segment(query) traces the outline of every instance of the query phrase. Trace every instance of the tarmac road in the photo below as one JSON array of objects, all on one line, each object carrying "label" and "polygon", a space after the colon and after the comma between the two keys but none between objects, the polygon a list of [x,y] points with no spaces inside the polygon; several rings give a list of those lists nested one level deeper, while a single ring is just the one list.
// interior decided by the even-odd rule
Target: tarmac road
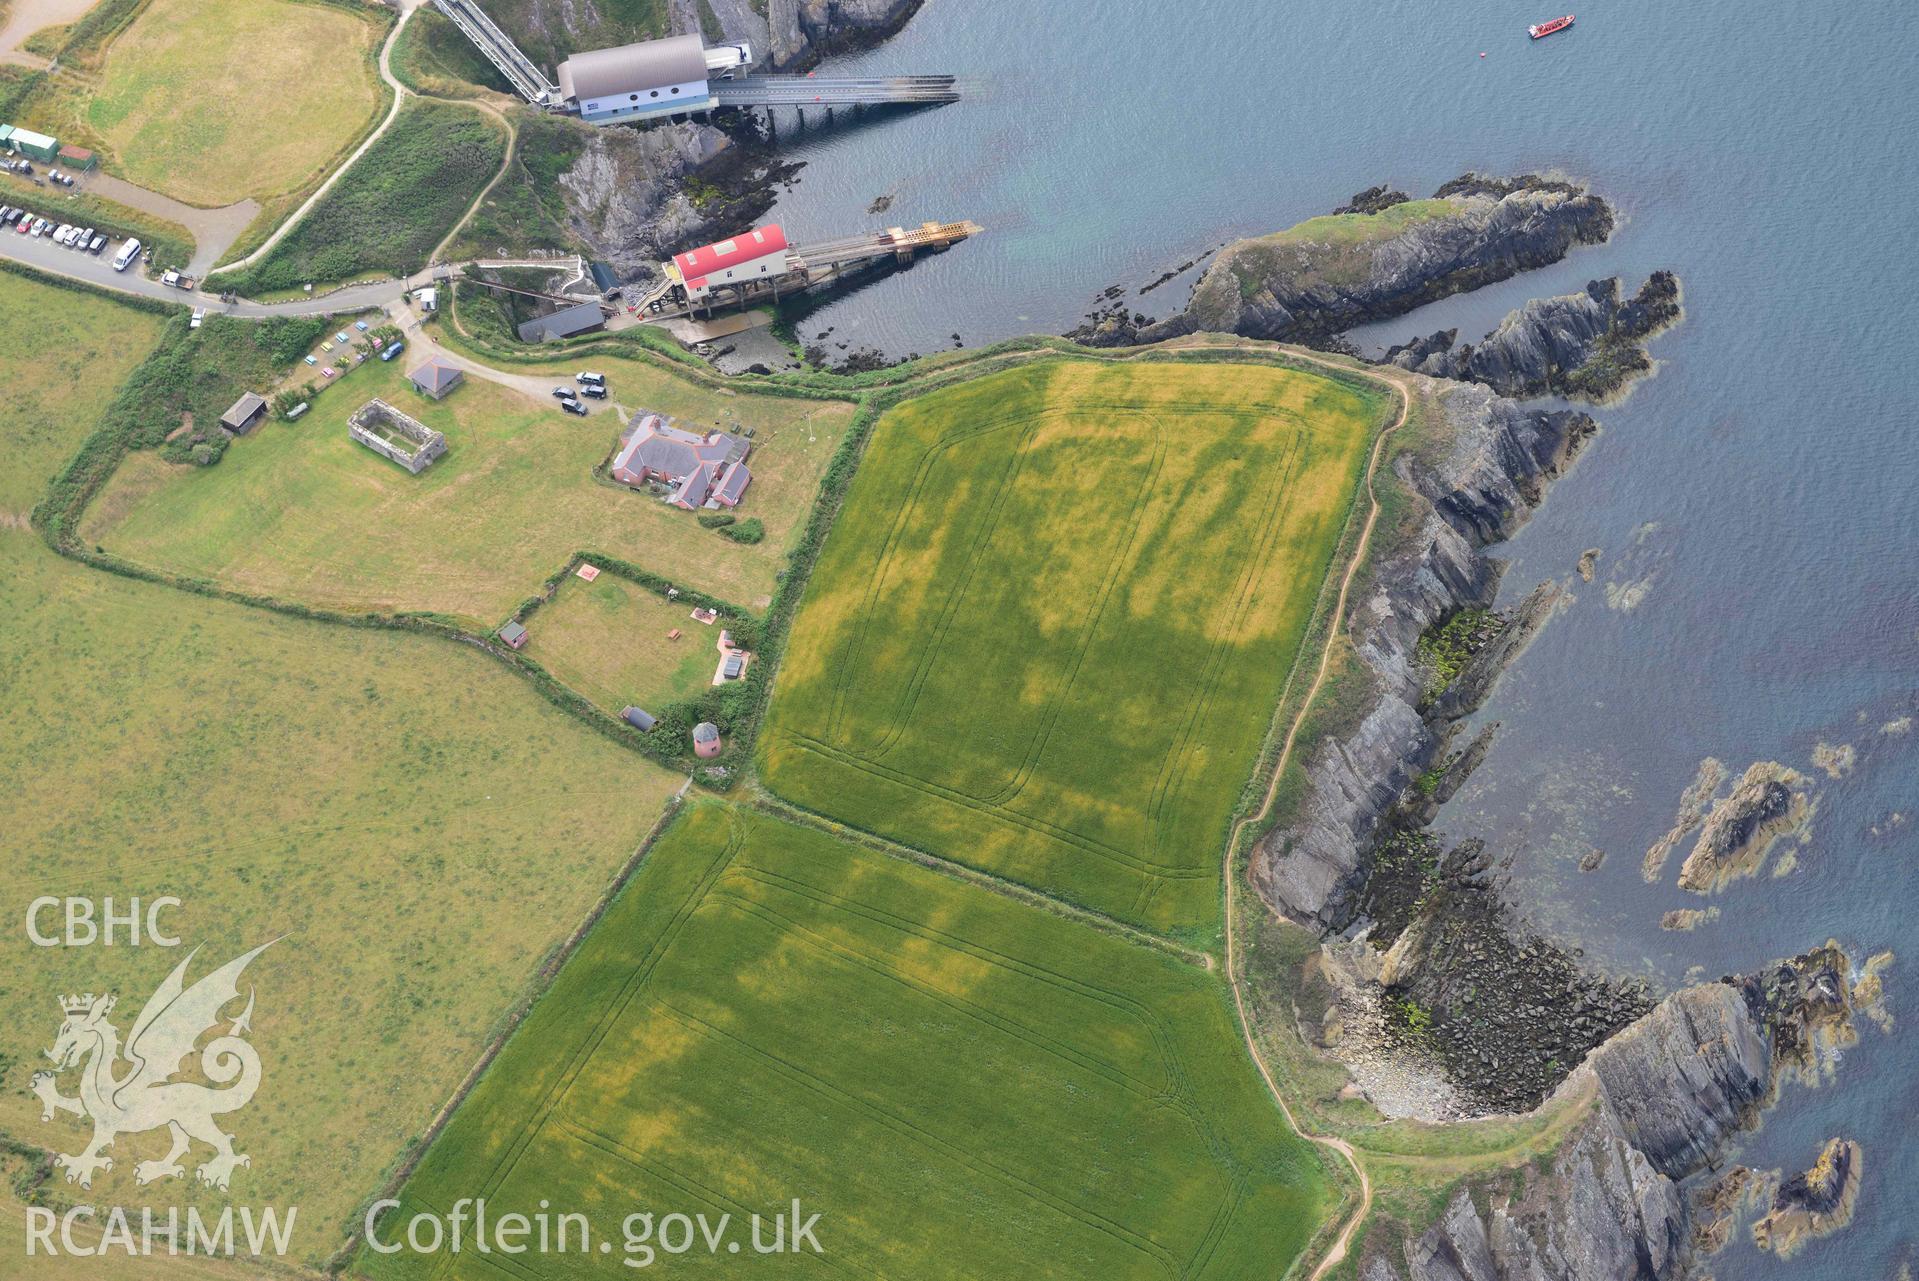
[{"label": "tarmac road", "polygon": [[108,289],[189,307],[206,307],[209,312],[251,317],[347,313],[384,308],[400,299],[411,289],[427,283],[428,272],[406,280],[393,279],[352,286],[321,297],[269,304],[246,301],[222,304],[217,294],[174,289],[142,274],[136,266],[118,273],[112,265],[113,244],[98,257],[61,246],[43,237],[33,238],[8,227],[0,229],[0,256],[41,270]]}]

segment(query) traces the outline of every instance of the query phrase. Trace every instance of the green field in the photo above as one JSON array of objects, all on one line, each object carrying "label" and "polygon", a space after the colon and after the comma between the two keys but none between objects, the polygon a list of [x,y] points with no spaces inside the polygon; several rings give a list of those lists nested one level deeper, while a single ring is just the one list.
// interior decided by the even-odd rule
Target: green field
[{"label": "green field", "polygon": [[9,461],[0,471],[0,526],[22,523],[51,478],[77,449],[129,373],[152,349],[164,328],[165,318],[116,303],[104,297],[49,283],[10,271],[0,271],[0,348],[6,376],[0,379],[0,446]]},{"label": "green field", "polygon": [[[590,584],[569,575],[553,598],[532,616],[527,653],[558,678],[615,716],[628,704],[637,704],[657,714],[664,705],[693,697],[710,684],[720,657],[716,645],[719,626],[694,623],[686,603],[669,601],[657,593],[606,572]],[[683,633],[677,642],[666,639],[674,628]]]},{"label": "green field", "polygon": [[[406,359],[359,369],[296,423],[271,422],[231,448],[215,469],[175,469],[144,453],[130,457],[89,513],[82,537],[140,562],[303,603],[353,610],[428,610],[494,626],[578,550],[602,551],[750,609],[764,605],[813,499],[820,474],[852,416],[848,402],[715,395],[640,362],[603,361],[616,401],[633,410],[645,405],[709,424],[719,403],[733,420],[757,426],[753,484],[740,512],[763,517],[771,533],[760,546],[742,547],[700,527],[692,515],[591,476],[615,442],[615,416],[568,417],[549,399],[471,377],[443,402],[427,402],[406,385],[402,368],[419,358],[410,351]],[[446,434],[450,452],[417,478],[349,440],[345,424],[353,409],[377,395]],[[570,368],[555,365],[556,379],[570,379]]]},{"label": "green field", "polygon": [[1246,781],[1312,611],[1385,404],[1383,393],[1329,377],[1266,365],[1049,361],[908,400],[882,417],[797,615],[758,755],[772,790],[802,806],[1159,931],[1206,931],[1218,921],[1220,856],[1231,810]]},{"label": "green field", "polygon": [[[187,946],[205,945],[194,975],[269,937],[284,936],[248,973],[258,983],[257,1042],[268,1069],[261,1092],[231,1127],[254,1162],[229,1189],[237,1204],[299,1203],[296,1257],[316,1262],[340,1246],[348,1217],[453,1090],[542,957],[575,928],[656,819],[679,780],[554,710],[511,673],[475,651],[434,639],[301,621],[103,573],[57,557],[24,525],[24,512],[97,422],[131,367],[160,339],[162,318],[0,272],[5,317],[34,316],[0,343],[0,435],[13,459],[0,490],[0,703],[8,712],[0,769],[8,855],[0,864],[0,904],[17,921],[0,946],[0,1134],[71,1153],[86,1139],[71,1117],[45,1124],[27,1085],[60,1021],[57,992],[115,989],[122,1031],[181,954],[147,947],[36,949],[19,925],[38,894],[183,900],[168,919]],[[183,344],[137,371],[157,399],[141,412],[176,413],[163,390],[193,398],[259,353],[242,336],[212,323],[194,335],[228,339],[211,353]],[[121,1138],[91,1195],[99,1203],[219,1206],[209,1189],[133,1185],[134,1161],[159,1154],[152,1136]],[[47,1276],[203,1276],[197,1265],[118,1261],[48,1264]],[[19,1220],[10,1199],[0,1206],[0,1256],[17,1257]]]},{"label": "green field", "polygon": [[[445,1212],[460,1198],[485,1196],[492,1215],[539,1208],[584,1214],[615,1251],[535,1259],[531,1276],[623,1277],[621,1221],[629,1212],[731,1214],[737,1239],[748,1240],[748,1215],[802,1201],[823,1254],[689,1253],[655,1260],[673,1275],[834,1275],[915,1278],[1101,1277],[1278,1278],[1335,1202],[1314,1150],[1292,1134],[1248,1067],[1216,979],[1172,957],[813,831],[711,801],[680,818],[508,1045],[408,1182],[383,1241],[423,1206]],[[499,1276],[503,1268],[472,1252],[428,1258],[405,1251],[390,1257],[362,1250],[357,1267],[374,1278]]]},{"label": "green field", "polygon": [[318,180],[328,165],[366,129],[385,99],[370,57],[381,28],[340,6],[290,0],[154,0],[111,45],[90,96],[79,110],[79,123],[111,153],[114,171],[131,181],[190,203],[216,207],[250,196],[263,199],[295,191]]},{"label": "green field", "polygon": [[263,260],[232,278],[231,287],[255,294],[383,274],[405,276],[427,265],[431,252],[499,170],[506,152],[507,132],[493,117],[473,108],[449,102],[411,100],[394,123]]}]

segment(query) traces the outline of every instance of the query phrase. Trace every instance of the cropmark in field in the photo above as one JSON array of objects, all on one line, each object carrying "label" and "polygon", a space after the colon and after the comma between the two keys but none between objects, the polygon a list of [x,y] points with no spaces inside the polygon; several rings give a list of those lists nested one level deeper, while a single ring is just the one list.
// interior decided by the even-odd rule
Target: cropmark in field
[{"label": "cropmark in field", "polygon": [[[1289,1131],[1247,1067],[1215,980],[1186,962],[919,867],[759,814],[708,801],[678,819],[426,1155],[356,1265],[373,1278],[614,1277],[634,1275],[628,1261],[656,1262],[674,1275],[724,1276],[1224,1278],[1283,1274],[1333,1200],[1315,1151]],[[509,1259],[474,1249],[472,1199],[485,1199],[487,1217],[582,1215],[592,1236]],[[756,1253],[748,1218],[787,1211],[795,1198],[816,1222],[816,1252]],[[465,1201],[466,1248],[421,1254],[405,1244],[416,1215],[445,1221]],[[667,1257],[671,1215],[698,1216],[732,1234]]]},{"label": "cropmark in field", "polygon": [[763,774],[774,791],[799,805],[1158,931],[1201,930],[1217,920],[1220,843],[1308,623],[1385,401],[1380,393],[1325,375],[1271,365],[1054,361],[980,379],[901,404],[884,415],[801,605],[760,748]]}]

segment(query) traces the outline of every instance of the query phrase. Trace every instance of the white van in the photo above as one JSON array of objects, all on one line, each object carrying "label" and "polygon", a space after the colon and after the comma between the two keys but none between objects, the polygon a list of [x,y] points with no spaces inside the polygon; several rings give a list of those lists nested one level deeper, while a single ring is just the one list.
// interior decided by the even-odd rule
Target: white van
[{"label": "white van", "polygon": [[123,271],[132,263],[139,253],[141,248],[140,242],[135,238],[129,238],[113,259],[113,266],[116,271]]}]

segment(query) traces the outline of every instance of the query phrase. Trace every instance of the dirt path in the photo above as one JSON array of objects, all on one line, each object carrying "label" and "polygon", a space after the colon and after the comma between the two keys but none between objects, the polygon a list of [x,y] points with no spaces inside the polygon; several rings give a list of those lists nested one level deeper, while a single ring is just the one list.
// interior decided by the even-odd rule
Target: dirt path
[{"label": "dirt path", "polygon": [[494,117],[506,129],[507,143],[500,169],[480,192],[473,202],[435,247],[428,257],[428,265],[438,262],[459,233],[474,216],[490,194],[511,169],[516,160],[517,130],[511,118],[494,106],[480,102],[469,102],[471,106]]},{"label": "dirt path", "polygon": [[398,117],[410,92],[391,71],[390,58],[393,49],[414,13],[426,0],[401,0],[401,15],[380,50],[377,64],[381,78],[393,91],[393,101],[385,118],[362,142],[258,248],[244,257],[208,273],[218,275],[253,264],[269,253],[317,204],[338,181],[386,132]]},{"label": "dirt path", "polygon": [[20,47],[28,37],[43,28],[73,23],[93,7],[97,0],[13,0],[11,7],[5,10],[3,23],[0,27],[0,60],[43,70],[50,65],[47,59],[22,51]]},{"label": "dirt path", "polygon": [[1235,864],[1242,836],[1249,827],[1264,820],[1270,811],[1307,714],[1324,685],[1342,629],[1351,586],[1365,560],[1381,508],[1373,483],[1389,438],[1406,422],[1411,400],[1403,382],[1295,351],[1288,354],[1306,363],[1367,377],[1391,387],[1399,400],[1399,412],[1375,439],[1363,480],[1369,508],[1351,558],[1342,575],[1327,635],[1313,679],[1286,731],[1273,772],[1258,810],[1237,822],[1229,838],[1224,856],[1225,910],[1225,959],[1227,976],[1244,1042],[1265,1084],[1296,1134],[1341,1155],[1359,1180],[1361,1201],[1309,1278],[1318,1281],[1347,1257],[1353,1236],[1370,1211],[1373,1193],[1367,1170],[1352,1145],[1336,1136],[1315,1134],[1302,1127],[1281,1091],[1258,1045],[1246,1007],[1236,952],[1237,906]]}]

